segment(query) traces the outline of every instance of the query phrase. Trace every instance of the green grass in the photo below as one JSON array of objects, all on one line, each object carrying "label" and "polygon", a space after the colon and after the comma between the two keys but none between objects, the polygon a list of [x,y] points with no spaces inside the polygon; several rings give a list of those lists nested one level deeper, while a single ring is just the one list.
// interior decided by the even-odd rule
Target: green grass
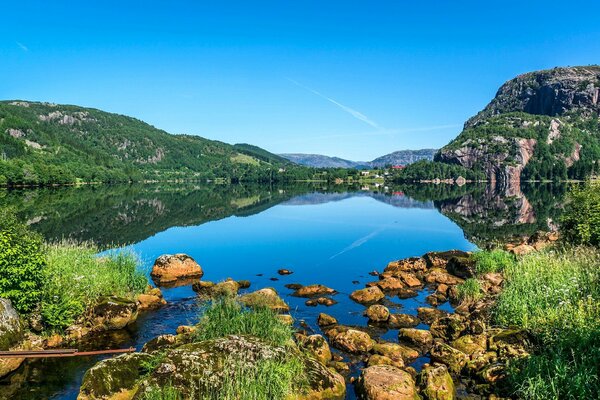
[{"label": "green grass", "polygon": [[516,326],[530,330],[536,341],[538,350],[530,357],[515,364],[508,378],[516,395],[525,399],[595,399],[600,390],[600,284],[599,251],[591,248],[574,248],[528,254],[504,270],[506,281],[505,287],[499,298],[494,311],[495,323],[506,326]]},{"label": "green grass", "polygon": [[90,243],[77,244],[70,242],[62,242],[57,244],[47,245],[45,249],[46,259],[46,265],[43,271],[44,279],[41,307],[41,313],[44,324],[52,331],[60,331],[70,325],[83,314],[102,297],[111,295],[133,299],[138,294],[144,291],[148,283],[146,277],[137,270],[137,259],[132,253],[112,253],[103,257],[97,257],[98,248]]},{"label": "green grass", "polygon": [[169,385],[168,386],[151,388],[149,391],[145,392],[143,396],[143,400],[183,400],[183,396],[179,390]]},{"label": "green grass", "polygon": [[227,297],[224,297],[215,301],[205,309],[204,314],[199,324],[199,328],[196,332],[195,339],[199,341],[223,337],[229,335],[238,335],[242,334],[254,336],[267,341],[273,344],[281,346],[287,345],[292,339],[292,328],[279,320],[274,312],[267,308],[246,309],[235,300]]},{"label": "green grass", "polygon": [[475,301],[479,299],[483,296],[481,285],[479,281],[475,278],[468,278],[462,283],[457,286],[458,293],[458,297],[460,301]]},{"label": "green grass", "polygon": [[488,251],[479,251],[474,253],[473,257],[476,263],[476,272],[479,274],[483,274],[493,272],[500,272],[514,263],[515,259],[514,255],[506,251],[499,249]]}]

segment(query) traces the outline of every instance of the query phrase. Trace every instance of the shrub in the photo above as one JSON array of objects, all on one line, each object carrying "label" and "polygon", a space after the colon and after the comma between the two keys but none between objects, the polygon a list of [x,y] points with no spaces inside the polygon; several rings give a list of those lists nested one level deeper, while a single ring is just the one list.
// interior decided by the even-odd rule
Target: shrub
[{"label": "shrub", "polygon": [[236,335],[245,334],[254,336],[267,341],[276,345],[284,345],[288,344],[292,337],[292,328],[278,319],[276,314],[271,310],[265,307],[250,309],[246,309],[233,298],[224,297],[213,302],[205,311],[195,335],[195,339],[199,341],[222,337],[229,335]]},{"label": "shrub", "polygon": [[573,186],[570,192],[563,217],[561,219],[561,233],[564,240],[568,243],[575,244],[592,245],[598,247],[600,246],[600,184],[590,182],[582,186]]},{"label": "shrub", "polygon": [[458,293],[458,297],[460,301],[476,301],[482,297],[481,284],[477,279],[473,278],[469,278],[462,283],[457,286]]},{"label": "shrub", "polygon": [[70,325],[90,307],[96,303],[101,297],[111,295],[122,297],[133,298],[145,290],[147,283],[146,277],[137,270],[137,259],[132,253],[113,253],[103,257],[97,257],[98,248],[90,243],[77,244],[70,242],[63,242],[44,247],[47,254],[47,265],[44,271],[44,277],[45,285],[41,305],[41,313],[44,324],[52,331],[59,331]]},{"label": "shrub", "polygon": [[42,238],[37,234],[32,232],[11,213],[7,211],[0,211],[0,297],[10,299],[16,310],[22,313],[29,313],[35,308],[41,298],[43,277],[42,271],[45,264],[44,258],[41,250],[42,246]]},{"label": "shrub", "polygon": [[514,263],[515,259],[514,255],[506,251],[499,249],[488,251],[479,251],[474,253],[473,257],[476,263],[476,270],[478,274],[483,274],[491,272],[500,272]]},{"label": "shrub", "polygon": [[600,251],[590,248],[577,248],[528,254],[504,271],[506,282],[505,287],[498,299],[494,312],[495,322],[504,325],[515,325],[529,330],[534,336],[538,345],[538,351],[530,357],[517,363],[509,373],[509,380],[515,393],[519,398],[532,399],[543,399],[556,398],[573,399],[594,398],[600,391],[600,366],[597,361],[600,357],[600,270],[598,266]]}]

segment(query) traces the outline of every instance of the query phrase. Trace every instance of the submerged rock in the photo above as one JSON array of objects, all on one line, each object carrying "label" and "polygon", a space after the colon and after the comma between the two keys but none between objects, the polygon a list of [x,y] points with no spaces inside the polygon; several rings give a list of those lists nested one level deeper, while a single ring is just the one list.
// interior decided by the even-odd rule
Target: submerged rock
[{"label": "submerged rock", "polygon": [[313,307],[319,305],[323,305],[328,307],[337,304],[337,301],[328,297],[320,297],[316,298],[310,299],[305,302],[306,306],[311,306]]},{"label": "submerged rock", "polygon": [[335,294],[336,292],[335,290],[323,285],[319,284],[312,284],[314,285],[303,286],[297,289],[293,294],[293,296],[300,297],[310,297]]},{"label": "submerged rock", "polygon": [[356,389],[363,399],[370,400],[417,400],[421,398],[418,393],[413,377],[407,372],[393,366],[387,365],[374,365],[363,370],[357,382]]},{"label": "submerged rock", "polygon": [[203,271],[200,265],[191,257],[185,254],[178,254],[172,255],[166,254],[157,258],[152,269],[151,276],[154,281],[159,285],[173,285],[179,280],[185,280],[193,278],[201,278],[203,275]]}]

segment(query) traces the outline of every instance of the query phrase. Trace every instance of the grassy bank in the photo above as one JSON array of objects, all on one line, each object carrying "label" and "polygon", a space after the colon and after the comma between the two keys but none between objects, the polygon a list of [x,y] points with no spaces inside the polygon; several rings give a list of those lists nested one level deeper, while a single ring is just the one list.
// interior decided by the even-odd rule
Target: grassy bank
[{"label": "grassy bank", "polygon": [[39,235],[35,234],[8,212],[1,212],[0,220],[0,297],[10,299],[17,310],[24,317],[39,316],[43,329],[48,332],[62,333],[65,328],[82,318],[99,299],[105,296],[118,296],[133,299],[140,293],[144,291],[148,282],[144,275],[137,271],[137,259],[133,254],[121,253],[110,254],[104,257],[97,257],[99,249],[91,243],[64,242],[53,244],[46,244]]}]

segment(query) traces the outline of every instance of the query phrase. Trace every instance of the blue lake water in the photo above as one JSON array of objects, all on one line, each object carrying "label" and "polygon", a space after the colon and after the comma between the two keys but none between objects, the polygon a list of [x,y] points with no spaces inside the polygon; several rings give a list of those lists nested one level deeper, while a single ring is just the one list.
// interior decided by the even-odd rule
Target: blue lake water
[{"label": "blue lake water", "polygon": [[[352,301],[347,295],[376,278],[368,274],[372,270],[382,271],[390,261],[438,250],[458,249],[467,251],[476,249],[476,245],[464,237],[465,233],[458,224],[443,214],[433,201],[417,201],[401,193],[374,193],[357,191],[344,193],[309,192],[291,196],[251,212],[233,212],[213,218],[204,218],[202,223],[176,224],[189,226],[162,226],[126,247],[139,254],[142,269],[149,274],[154,260],[162,254],[185,253],[193,257],[204,269],[203,280],[220,281],[230,277],[236,280],[250,280],[250,291],[273,286],[291,307],[291,313],[297,322],[304,321],[309,329],[319,332],[316,320],[320,312],[331,314],[342,324],[366,326],[368,320],[363,315],[364,307]],[[132,345],[139,349],[145,342],[158,335],[175,332],[178,325],[197,323],[198,311],[195,295],[190,286],[162,290],[169,304],[160,310],[141,315],[137,322],[124,331],[97,338],[87,346],[95,347],[107,341],[113,346],[124,347]],[[75,399],[84,373],[98,358],[72,360],[43,360],[26,365],[21,374],[24,380],[10,398],[40,398]],[[291,296],[292,291],[283,286],[290,283],[323,284],[339,291],[333,298],[339,303],[330,307],[307,307],[304,299]],[[429,292],[425,289],[415,298],[402,300],[396,297],[388,299],[398,312],[416,315],[416,307],[427,306],[425,299]],[[177,203],[157,205],[155,198],[151,215],[181,209]],[[125,236],[118,221],[125,220],[120,216],[106,225]],[[380,337],[392,341],[397,340],[397,331],[381,331]],[[279,276],[276,271],[282,268],[293,270],[293,275]],[[150,223],[150,217],[140,218],[138,231]],[[221,200],[223,206],[231,207],[235,200]],[[193,209],[203,210],[206,205],[200,202]],[[114,218],[103,212],[102,219]],[[452,310],[447,303],[439,308]],[[9,392],[0,385],[0,394]],[[348,398],[354,398],[350,385]],[[44,228],[47,236],[51,235],[49,228]],[[12,383],[4,382],[4,388]]]}]

